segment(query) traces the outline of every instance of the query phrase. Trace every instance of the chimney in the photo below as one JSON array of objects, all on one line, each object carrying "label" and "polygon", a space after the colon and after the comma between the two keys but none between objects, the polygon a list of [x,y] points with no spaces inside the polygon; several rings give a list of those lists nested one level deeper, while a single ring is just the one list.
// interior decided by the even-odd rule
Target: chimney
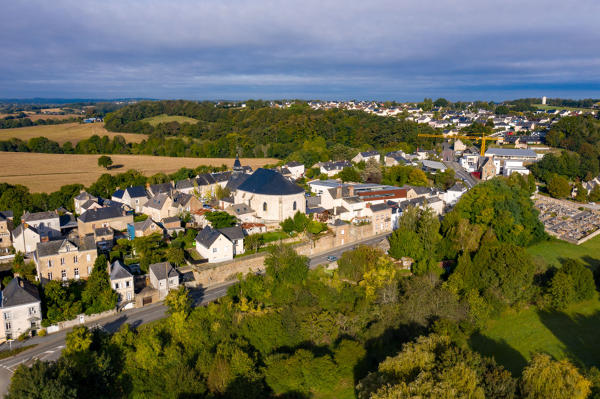
[{"label": "chimney", "polygon": [[355,186],[351,185],[348,188],[348,192],[350,197],[353,196],[354,196],[354,187]]},{"label": "chimney", "polygon": [[336,189],[336,196],[337,198],[341,198],[342,196],[342,185],[339,185]]}]

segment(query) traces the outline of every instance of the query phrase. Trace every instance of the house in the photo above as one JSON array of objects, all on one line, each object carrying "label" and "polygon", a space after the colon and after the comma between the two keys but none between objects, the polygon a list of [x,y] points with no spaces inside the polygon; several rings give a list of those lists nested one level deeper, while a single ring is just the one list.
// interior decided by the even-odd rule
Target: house
[{"label": "house", "polygon": [[246,204],[252,209],[256,211],[256,216],[266,222],[279,223],[289,217],[293,217],[297,211],[305,214],[306,208],[305,192],[303,188],[293,183],[274,170],[259,168],[245,181],[238,188],[234,194],[235,204],[243,203]]},{"label": "house", "polygon": [[38,279],[44,283],[51,280],[65,281],[71,279],[77,280],[82,279],[87,279],[91,273],[97,256],[97,251],[93,235],[70,239],[64,239],[39,243],[34,253],[34,259],[36,266]]},{"label": "house", "polygon": [[172,209],[169,210],[169,216],[174,216],[192,213],[197,210],[202,209],[203,205],[201,201],[197,197],[193,195],[179,192],[174,192],[169,196],[172,200],[171,207]]},{"label": "house", "polygon": [[152,287],[159,291],[159,300],[163,300],[171,289],[177,289],[179,286],[179,274],[170,262],[160,262],[162,263],[152,264],[149,267],[149,277]]},{"label": "house", "polygon": [[37,287],[28,281],[20,277],[16,277],[9,282],[0,294],[0,299],[2,318],[3,322],[0,325],[0,340],[15,339],[21,335],[30,331],[36,331],[41,327],[42,313],[40,296]]},{"label": "house", "polygon": [[171,236],[174,232],[176,234],[180,232],[185,232],[185,228],[182,227],[180,218],[176,216],[171,216],[173,217],[169,217],[162,220],[161,223],[167,234]]},{"label": "house", "polygon": [[220,231],[209,226],[205,226],[197,235],[195,241],[195,246],[198,253],[204,258],[208,260],[208,263],[213,263],[227,261],[233,259],[234,255],[233,243],[223,234]]},{"label": "house", "polygon": [[11,232],[13,217],[12,211],[0,211],[0,254],[8,252],[12,245]]},{"label": "house", "polygon": [[454,151],[457,152],[461,152],[467,149],[467,146],[459,139],[458,139],[454,142],[453,147]]},{"label": "house", "polygon": [[519,149],[497,148],[488,148],[485,153],[485,157],[493,157],[500,160],[519,160],[525,162],[535,162],[537,159],[537,155],[534,150],[524,149]]},{"label": "house", "polygon": [[446,191],[443,195],[443,199],[446,204],[451,205],[455,204],[462,195],[467,192],[467,189],[464,185],[460,183],[456,183]]},{"label": "house", "polygon": [[488,180],[496,176],[496,166],[494,162],[493,158],[486,158],[481,167],[480,166],[481,180]]},{"label": "house", "polygon": [[373,229],[373,234],[379,234],[386,233],[392,231],[392,209],[385,203],[380,204],[367,205],[367,214],[370,213],[371,222]]},{"label": "house", "polygon": [[159,194],[170,194],[171,192],[174,188],[174,186],[172,182],[167,182],[163,183],[151,185],[149,183],[146,188],[147,191],[150,197],[153,197]]},{"label": "house", "polygon": [[102,208],[102,204],[101,206],[97,201],[93,200],[89,200],[79,206],[77,210],[78,212],[76,213],[81,214],[91,209],[97,209]]},{"label": "house", "polygon": [[133,215],[127,213],[121,206],[110,206],[97,209],[91,209],[80,215],[77,221],[78,225],[78,232],[80,236],[85,236],[89,234],[94,234],[94,229],[102,227],[109,227],[117,231],[122,231],[127,229],[127,223],[133,223]]},{"label": "house", "polygon": [[169,195],[165,193],[160,193],[150,198],[144,206],[142,212],[147,215],[151,218],[156,222],[158,222],[164,218],[172,216],[171,211],[173,201]]},{"label": "house", "polygon": [[232,226],[234,227],[221,228],[217,230],[225,236],[228,240],[232,242],[233,246],[233,256],[239,255],[244,253],[244,232],[242,228],[238,226]]},{"label": "house", "polygon": [[33,213],[25,212],[22,218],[22,223],[35,228],[41,237],[46,237],[49,239],[61,237],[60,219],[58,214],[54,211],[49,211],[45,212],[41,212]]},{"label": "house", "polygon": [[175,190],[181,193],[193,195],[198,196],[204,198],[209,198],[214,196],[216,188],[218,182],[213,175],[209,174],[202,174],[194,178],[185,179],[180,181],[177,181],[175,185]]},{"label": "house", "polygon": [[259,223],[241,223],[241,226],[243,230],[245,235],[259,234],[267,231],[266,226],[265,224]]},{"label": "house", "polygon": [[319,165],[320,169],[320,173],[324,174],[330,177],[335,175],[342,171],[345,168],[353,166],[351,162],[347,161],[339,161],[333,162],[324,162]]},{"label": "house", "polygon": [[296,180],[304,176],[305,170],[305,166],[299,162],[291,161],[284,165],[289,171],[292,179]]},{"label": "house", "polygon": [[142,186],[132,186],[134,187],[129,187],[123,190],[117,190],[112,196],[112,201],[118,202],[125,205],[134,210],[135,213],[141,213],[143,207],[148,200],[148,196],[144,187]]},{"label": "house", "polygon": [[368,151],[366,152],[361,152],[358,154],[353,158],[352,157],[352,162],[357,163],[361,162],[362,161],[367,162],[372,159],[379,163],[381,157],[378,151]]},{"label": "house", "polygon": [[256,219],[256,212],[247,205],[242,203],[240,204],[234,204],[226,207],[224,211],[234,216],[239,220],[244,223],[253,223]]},{"label": "house", "polygon": [[135,299],[134,286],[134,280],[133,276],[127,268],[117,259],[110,267],[109,274],[111,286],[118,294],[118,308],[127,309],[133,307]]},{"label": "house", "polygon": [[394,152],[390,152],[386,154],[384,158],[385,166],[389,167],[393,166],[402,165],[409,165],[413,163],[405,157],[405,153],[402,151],[396,151]]},{"label": "house", "polygon": [[143,237],[158,233],[163,234],[163,229],[156,223],[150,218],[143,221],[131,223],[127,225],[127,230],[130,241],[137,237]]},{"label": "house", "polygon": [[26,254],[34,252],[38,243],[41,242],[42,238],[35,227],[32,227],[22,223],[13,230],[11,234],[12,238],[12,244],[16,251]]},{"label": "house", "polygon": [[[90,194],[83,190],[82,189],[78,195],[74,197],[74,207],[75,213],[79,215],[83,213],[84,211],[82,208],[83,204],[85,204],[89,202],[98,202],[98,198]],[[84,210],[86,210],[90,207],[88,206],[89,207]]]}]

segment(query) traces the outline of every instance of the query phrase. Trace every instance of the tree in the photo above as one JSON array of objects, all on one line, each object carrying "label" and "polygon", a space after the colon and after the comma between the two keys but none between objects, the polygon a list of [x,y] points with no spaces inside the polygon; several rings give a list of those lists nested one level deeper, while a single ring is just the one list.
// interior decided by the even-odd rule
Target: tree
[{"label": "tree", "polygon": [[[264,238],[262,234],[253,234],[246,236],[244,239],[244,246],[246,251],[252,251],[257,252],[264,243]],[[291,219],[286,219],[291,221]]]},{"label": "tree", "polygon": [[598,184],[593,187],[588,196],[588,200],[592,202],[599,202],[600,200],[600,184],[599,186]]},{"label": "tree", "polygon": [[450,104],[448,100],[444,98],[439,98],[432,104],[436,107],[446,107]]},{"label": "tree", "polygon": [[362,281],[364,273],[374,268],[378,258],[382,255],[380,251],[374,248],[367,246],[362,246],[362,245],[354,250],[344,252],[338,260],[338,271],[341,278],[357,282]]},{"label": "tree", "polygon": [[568,180],[561,176],[557,175],[553,175],[548,182],[548,191],[552,197],[557,198],[566,198],[570,196],[571,192],[571,188],[569,184]]},{"label": "tree", "polygon": [[113,163],[111,157],[105,155],[98,157],[98,166],[102,167],[108,170]]},{"label": "tree", "polygon": [[229,213],[222,211],[216,211],[214,212],[206,213],[205,218],[210,222],[212,227],[216,229],[234,226],[237,222],[237,218]]},{"label": "tree", "polygon": [[340,179],[344,182],[360,182],[362,181],[360,173],[353,167],[346,167],[340,172],[335,176]]},{"label": "tree", "polygon": [[412,168],[408,175],[408,184],[416,186],[427,186],[428,184],[428,180],[426,174],[420,169],[416,168]]},{"label": "tree", "polygon": [[293,232],[295,228],[294,221],[292,218],[289,217],[279,224],[281,225],[283,231],[289,234]]},{"label": "tree", "polygon": [[7,398],[12,399],[45,399],[58,398],[73,399],[77,398],[77,391],[66,383],[66,376],[61,373],[61,367],[62,363],[50,362],[44,362],[37,360],[29,367],[25,365],[20,365],[13,375],[8,393]]},{"label": "tree", "polygon": [[180,266],[186,263],[185,258],[185,254],[184,249],[171,246],[167,251],[167,260],[172,263],[178,266]]},{"label": "tree", "polygon": [[523,372],[521,387],[524,399],[544,399],[548,398],[559,399],[583,399],[587,397],[590,392],[591,383],[579,373],[576,367],[567,360],[554,361],[547,354],[536,354]]},{"label": "tree", "polygon": [[369,159],[366,163],[364,169],[361,174],[362,180],[367,183],[374,183],[379,184],[382,180],[382,176],[381,165],[377,160],[373,159]]},{"label": "tree", "polygon": [[100,313],[107,310],[114,309],[117,303],[118,298],[118,294],[112,290],[110,283],[110,278],[107,269],[107,261],[104,255],[99,255],[94,264],[93,270],[88,279],[82,294],[82,300],[85,306],[85,313],[88,314]]}]

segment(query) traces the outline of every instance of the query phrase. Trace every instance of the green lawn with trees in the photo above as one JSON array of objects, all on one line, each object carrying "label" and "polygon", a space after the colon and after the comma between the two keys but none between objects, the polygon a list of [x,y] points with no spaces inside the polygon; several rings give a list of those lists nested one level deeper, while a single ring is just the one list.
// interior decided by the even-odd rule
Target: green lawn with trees
[{"label": "green lawn with trees", "polygon": [[595,271],[600,265],[600,236],[597,236],[579,245],[572,244],[558,239],[552,238],[547,241],[540,242],[527,248],[527,252],[535,258],[543,260],[548,264],[556,267],[560,267],[560,260],[568,258],[579,259]]}]

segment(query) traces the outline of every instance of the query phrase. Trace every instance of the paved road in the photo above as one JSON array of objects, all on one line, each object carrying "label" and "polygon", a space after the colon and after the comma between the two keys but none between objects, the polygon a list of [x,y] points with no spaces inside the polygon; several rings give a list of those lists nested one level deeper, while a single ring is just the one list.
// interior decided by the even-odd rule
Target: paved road
[{"label": "paved road", "polygon": [[[66,335],[71,329],[67,329],[44,337],[34,337],[27,341],[25,345],[37,344],[37,346],[9,358],[0,360],[0,395],[4,396],[7,392],[12,375],[19,365],[23,364],[30,365],[36,360],[54,361],[59,358],[64,347]],[[134,327],[164,318],[166,314],[166,308],[162,303],[124,311],[112,316],[84,324],[90,327],[97,327],[112,333],[117,331],[123,324],[127,323]],[[226,295],[228,288],[238,281],[236,280],[208,288],[200,288],[189,290],[195,307],[206,304]],[[328,263],[327,256],[333,256],[340,257],[343,252],[353,249],[356,245],[373,245],[389,235],[382,235],[339,247],[331,251],[310,257],[309,267],[312,269],[321,264]],[[0,350],[8,350],[8,344],[2,344]]]},{"label": "paved road", "polygon": [[457,162],[451,161],[453,162],[444,162],[444,164],[451,168],[455,171],[455,175],[459,178],[465,182],[469,189],[475,186],[475,185],[480,182],[476,179],[469,173]]}]

